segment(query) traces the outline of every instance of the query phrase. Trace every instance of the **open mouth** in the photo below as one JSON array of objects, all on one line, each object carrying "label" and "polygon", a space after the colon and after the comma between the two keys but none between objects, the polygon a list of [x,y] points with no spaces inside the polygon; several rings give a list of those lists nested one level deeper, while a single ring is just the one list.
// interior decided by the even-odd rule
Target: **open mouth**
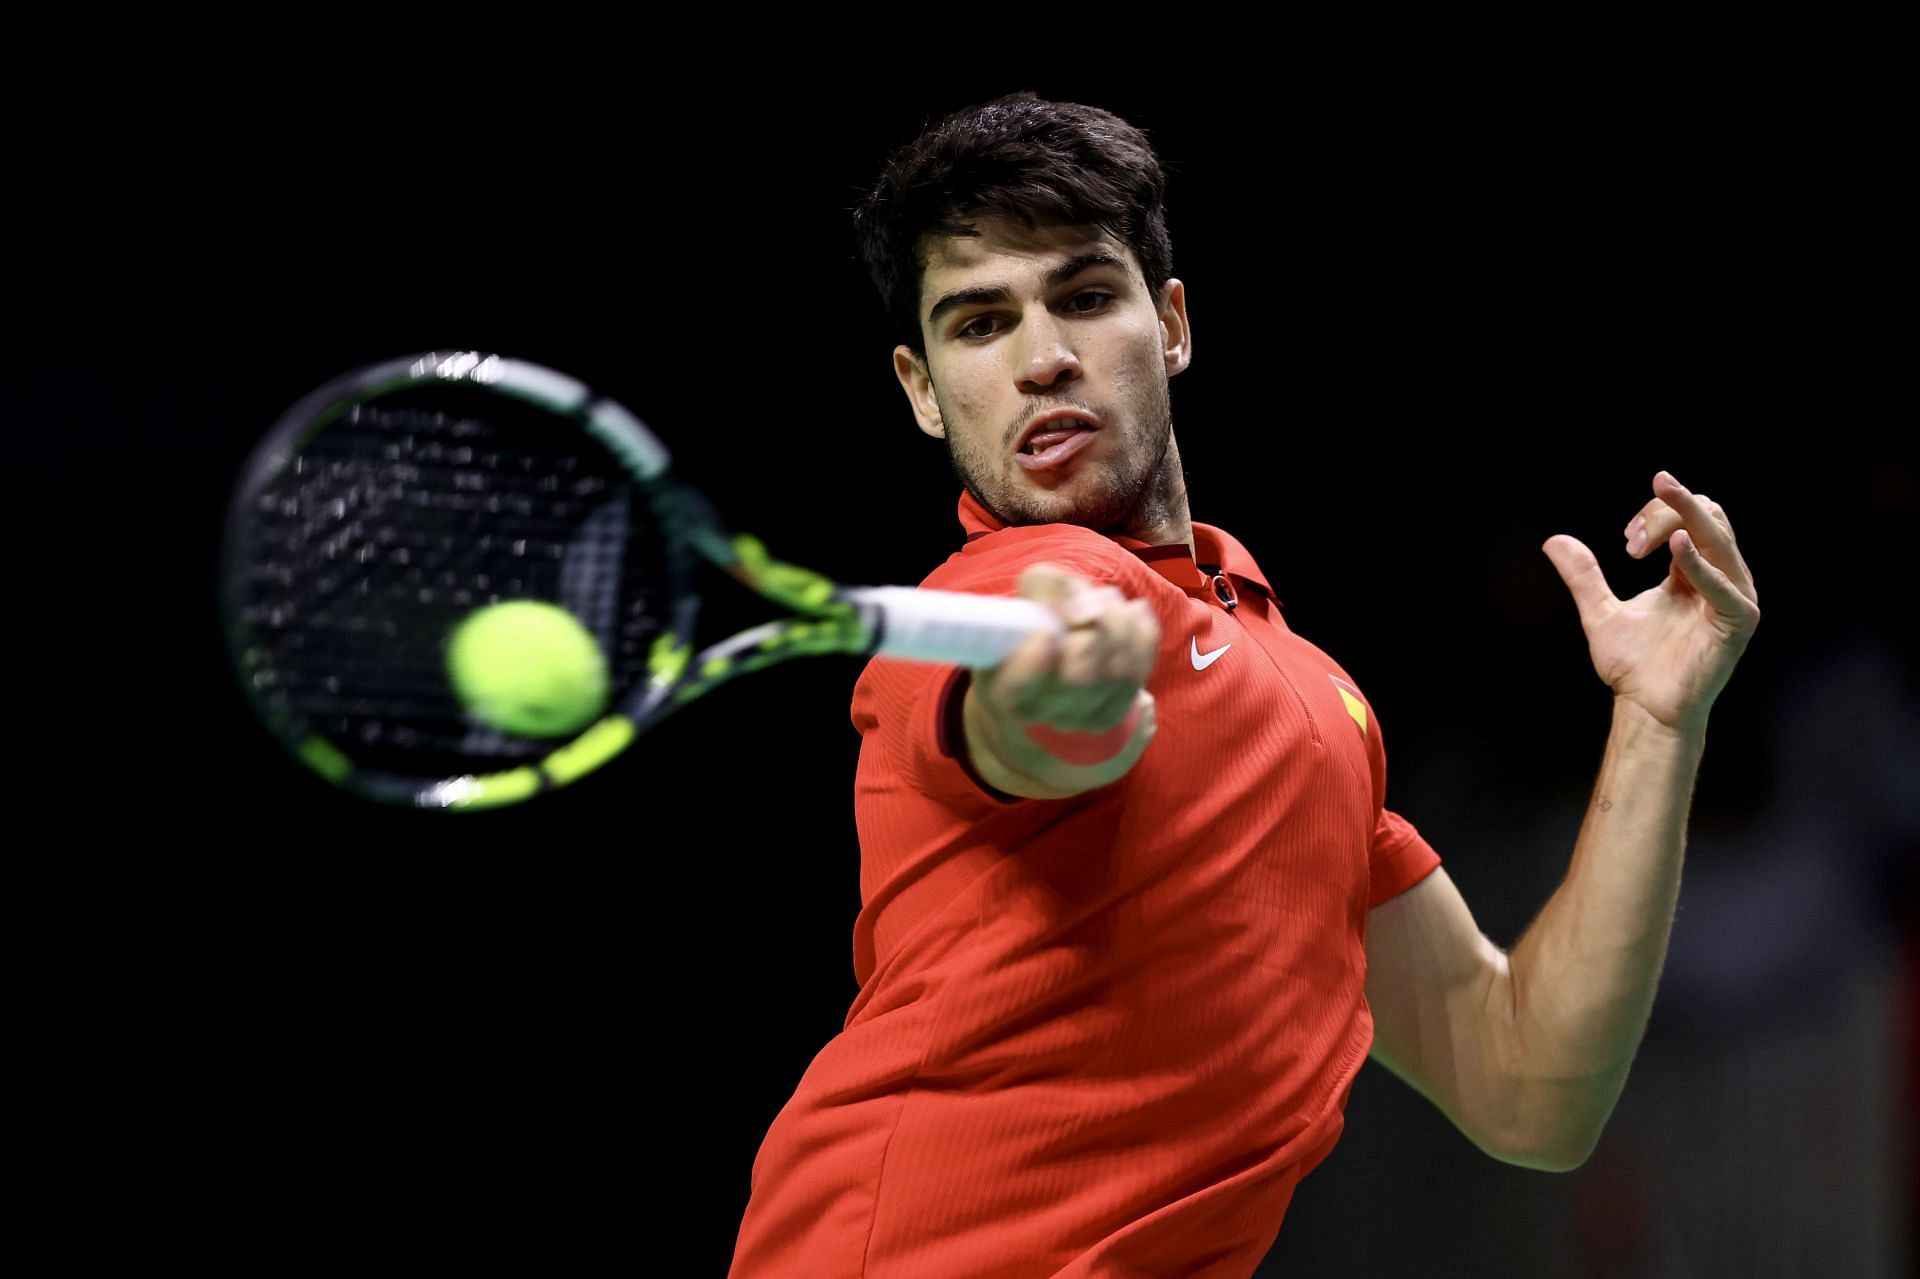
[{"label": "open mouth", "polygon": [[1063,463],[1090,444],[1100,428],[1096,422],[1082,414],[1055,414],[1030,426],[1015,457],[1020,466],[1030,471],[1050,469]]}]

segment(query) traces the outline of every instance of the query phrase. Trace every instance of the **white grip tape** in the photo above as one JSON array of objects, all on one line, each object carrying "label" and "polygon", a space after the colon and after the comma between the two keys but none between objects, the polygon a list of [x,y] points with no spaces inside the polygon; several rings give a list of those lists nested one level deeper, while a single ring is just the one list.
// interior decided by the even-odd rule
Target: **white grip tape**
[{"label": "white grip tape", "polygon": [[1011,654],[1035,631],[1063,632],[1066,624],[1050,609],[1032,600],[902,587],[855,588],[842,593],[846,598],[877,607],[883,616],[882,641],[876,652],[884,656],[936,663],[983,667],[995,665]]}]

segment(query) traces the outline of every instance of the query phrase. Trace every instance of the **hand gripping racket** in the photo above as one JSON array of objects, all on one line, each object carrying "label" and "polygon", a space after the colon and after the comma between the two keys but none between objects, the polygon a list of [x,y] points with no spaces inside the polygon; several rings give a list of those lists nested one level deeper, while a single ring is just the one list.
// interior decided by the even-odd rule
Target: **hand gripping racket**
[{"label": "hand gripping racket", "polygon": [[[476,809],[518,802],[575,780],[607,762],[670,712],[735,677],[799,655],[872,654],[943,664],[996,665],[1036,629],[1062,630],[1058,616],[1034,601],[897,587],[840,588],[818,573],[772,559],[756,539],[724,529],[706,500],[672,473],[667,449],[629,410],[562,373],[524,361],[466,352],[412,355],[342,375],[304,397],[281,418],[249,459],[230,507],[223,553],[222,603],[231,659],[251,702],[277,738],[319,776],[369,799],[434,808]],[[449,678],[448,640],[463,620],[489,605],[518,599],[559,606],[578,621],[605,657],[606,712],[566,738],[519,735],[478,717]],[[788,614],[694,651],[701,559]]]}]

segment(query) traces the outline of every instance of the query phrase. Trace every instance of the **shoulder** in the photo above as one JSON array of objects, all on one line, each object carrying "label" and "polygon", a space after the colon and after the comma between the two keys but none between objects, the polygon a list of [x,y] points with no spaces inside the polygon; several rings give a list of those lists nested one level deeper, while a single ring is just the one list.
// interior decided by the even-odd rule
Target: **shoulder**
[{"label": "shoulder", "polygon": [[1017,594],[1019,577],[1028,565],[1040,562],[1054,563],[1090,579],[1123,587],[1138,586],[1156,576],[1131,552],[1094,530],[1073,524],[1046,524],[1007,528],[977,536],[930,573],[920,584],[927,588],[1001,594]]}]

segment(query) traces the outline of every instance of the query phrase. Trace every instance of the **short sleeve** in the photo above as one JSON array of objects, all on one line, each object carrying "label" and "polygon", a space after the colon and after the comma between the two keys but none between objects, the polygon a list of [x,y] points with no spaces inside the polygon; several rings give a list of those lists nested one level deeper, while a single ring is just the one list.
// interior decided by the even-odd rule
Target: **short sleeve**
[{"label": "short sleeve", "polygon": [[929,689],[925,706],[918,709],[915,720],[926,719],[926,723],[915,722],[908,736],[910,747],[916,754],[915,772],[930,793],[939,793],[954,799],[984,800],[996,805],[1010,805],[1024,802],[1026,797],[1005,793],[987,784],[973,765],[966,747],[963,707],[972,672],[963,667],[945,668]]},{"label": "short sleeve", "polygon": [[1441,864],[1439,855],[1410,822],[1390,809],[1383,808],[1380,812],[1370,852],[1370,889],[1369,908],[1376,907],[1417,884]]},{"label": "short sleeve", "polygon": [[1409,821],[1386,805],[1388,772],[1383,726],[1379,715],[1369,702],[1367,742],[1377,816],[1369,852],[1369,908],[1375,907],[1416,885],[1441,864],[1440,856]]}]

